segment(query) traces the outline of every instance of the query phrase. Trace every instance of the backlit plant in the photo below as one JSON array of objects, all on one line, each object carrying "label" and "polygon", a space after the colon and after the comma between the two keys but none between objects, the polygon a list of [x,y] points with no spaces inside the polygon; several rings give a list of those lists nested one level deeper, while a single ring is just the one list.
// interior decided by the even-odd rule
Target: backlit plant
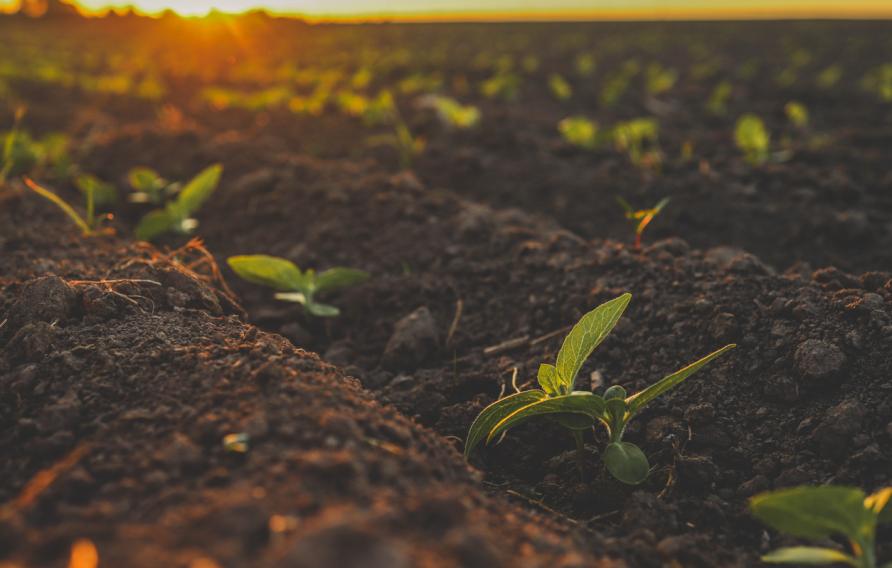
[{"label": "backlit plant", "polygon": [[562,102],[571,98],[573,93],[572,86],[559,74],[556,73],[549,76],[548,84],[551,94],[558,100]]},{"label": "backlit plant", "polygon": [[642,391],[629,396],[623,387],[615,385],[607,389],[603,397],[588,391],[575,391],[575,380],[582,366],[597,346],[601,344],[615,326],[631,299],[631,295],[626,293],[599,306],[583,316],[566,337],[559,351],[554,365],[542,363],[536,376],[540,389],[517,392],[498,400],[485,408],[471,425],[465,444],[466,458],[481,441],[488,443],[507,430],[533,417],[548,417],[571,432],[581,464],[584,451],[583,432],[600,423],[606,427],[608,434],[608,443],[603,453],[603,458],[607,471],[617,479],[628,484],[638,484],[646,479],[650,468],[647,458],[638,446],[623,440],[623,435],[630,420],[648,404],[658,397],[679,384],[709,362],[734,346],[728,345],[669,375]]},{"label": "backlit plant", "polygon": [[152,169],[147,167],[135,167],[128,172],[127,179],[133,191],[128,199],[134,203],[150,203],[154,205],[162,205],[177,194],[181,188],[181,184],[169,182]]},{"label": "backlit plant", "polygon": [[637,166],[651,166],[659,164],[659,152],[656,148],[658,143],[659,125],[655,119],[649,118],[639,118],[618,123],[613,127],[612,134],[614,144],[617,149],[626,153],[633,164]]},{"label": "backlit plant", "polygon": [[[816,540],[836,536],[843,536],[849,541],[850,554],[834,548],[799,546],[779,548],[762,557],[765,563],[818,565],[843,564],[856,568],[880,568],[876,553],[876,533],[878,524],[892,523],[892,487],[887,487],[867,496],[859,487],[829,486],[804,486],[764,493],[751,498],[750,507],[755,516],[776,530],[793,536]],[[881,567],[892,568],[891,561]]]},{"label": "backlit plant", "polygon": [[598,146],[599,140],[599,131],[597,123],[586,118],[577,116],[578,117],[569,117],[560,121],[558,125],[558,130],[565,141],[571,144],[585,149],[592,150]]},{"label": "backlit plant", "polygon": [[175,198],[165,204],[163,208],[156,209],[146,214],[137,225],[136,232],[137,238],[143,240],[151,240],[165,233],[187,234],[191,232],[197,227],[198,223],[192,216],[203,205],[216,189],[222,172],[222,165],[216,164],[205,169],[188,182],[178,193]]},{"label": "backlit plant", "polygon": [[766,162],[769,156],[770,135],[764,125],[763,121],[756,115],[749,113],[740,117],[736,124],[734,135],[736,145],[744,154],[746,160],[753,165],[760,165]]},{"label": "backlit plant", "polygon": [[302,305],[308,314],[319,317],[333,317],[339,315],[339,309],[333,306],[315,301],[316,295],[326,293],[356,285],[369,279],[368,273],[357,269],[338,267],[329,269],[318,273],[312,269],[301,271],[297,265],[287,259],[265,255],[242,255],[227,258],[227,263],[238,276],[249,282],[269,287],[276,291],[275,298],[280,300],[294,302]]},{"label": "backlit plant", "polygon": [[635,238],[634,245],[636,249],[640,249],[642,236],[646,228],[668,203],[670,198],[665,198],[659,201],[654,207],[647,209],[636,210],[623,198],[618,195],[617,201],[624,210],[625,217],[635,225]]},{"label": "backlit plant", "polygon": [[784,105],[784,110],[788,120],[795,128],[803,129],[807,127],[809,122],[809,114],[807,108],[801,103],[794,101],[790,101]]},{"label": "backlit plant", "polygon": [[55,193],[26,177],[24,181],[26,186],[37,194],[54,204],[68,216],[78,227],[84,236],[92,236],[97,234],[101,222],[109,217],[109,215],[96,215],[96,186],[89,184],[84,184],[79,188],[84,195],[85,205],[85,215],[81,216],[71,205]]}]

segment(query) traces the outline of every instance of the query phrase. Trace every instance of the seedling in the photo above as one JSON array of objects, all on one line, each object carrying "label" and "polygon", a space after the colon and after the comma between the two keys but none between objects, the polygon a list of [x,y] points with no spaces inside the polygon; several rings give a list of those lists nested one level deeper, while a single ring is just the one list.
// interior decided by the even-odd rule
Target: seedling
[{"label": "seedling", "polygon": [[81,188],[85,199],[85,216],[83,217],[69,204],[63,199],[55,193],[39,185],[29,178],[25,177],[24,181],[27,187],[42,197],[50,201],[60,209],[81,229],[83,236],[93,236],[97,234],[100,223],[105,219],[109,218],[109,215],[99,216],[95,215],[95,188],[89,184]]},{"label": "seedling", "polygon": [[559,101],[563,102],[568,100],[572,97],[573,91],[572,86],[559,74],[554,74],[550,75],[548,82],[549,89],[554,97]]},{"label": "seedling", "polygon": [[675,69],[669,68],[665,68],[658,63],[652,63],[646,68],[645,77],[646,92],[652,96],[656,96],[671,90],[678,80],[678,73]]},{"label": "seedling", "polygon": [[640,250],[641,246],[642,235],[645,229],[669,202],[669,198],[665,198],[659,201],[654,207],[647,209],[635,210],[623,197],[617,196],[617,201],[624,210],[625,216],[630,221],[635,224],[635,237],[634,246],[636,250]]},{"label": "seedling", "polygon": [[791,101],[785,104],[784,110],[789,122],[795,127],[799,129],[803,129],[807,128],[809,121],[809,114],[807,108],[801,103],[795,101]]},{"label": "seedling", "polygon": [[828,486],[805,486],[764,493],[750,499],[750,508],[755,516],[778,531],[794,536],[811,539],[822,539],[835,535],[843,536],[848,540],[851,550],[850,554],[832,548],[801,546],[779,548],[762,557],[765,563],[818,565],[843,564],[856,568],[892,568],[892,562],[888,562],[881,567],[876,556],[876,530],[879,523],[892,523],[892,487],[886,487],[868,496],[858,487]]},{"label": "seedling", "polygon": [[594,150],[599,144],[599,129],[597,123],[586,118],[577,116],[578,117],[569,117],[560,121],[558,125],[558,130],[565,141],[573,145],[589,150]]},{"label": "seedling", "polygon": [[427,105],[435,110],[440,121],[444,125],[448,128],[455,129],[469,129],[478,125],[481,117],[480,111],[476,106],[470,105],[464,105],[452,98],[440,95],[429,95],[423,99],[423,104]]},{"label": "seedling", "polygon": [[746,160],[752,165],[760,165],[766,162],[769,156],[770,135],[765,127],[763,122],[758,116],[749,113],[740,117],[736,123],[735,132],[735,141],[737,146],[744,154]]},{"label": "seedling", "polygon": [[[612,131],[614,144],[618,150],[626,152],[631,162],[637,166],[644,166],[655,165],[659,163],[659,151],[655,148],[658,143],[659,125],[656,120],[649,118],[638,118],[616,124]],[[646,146],[652,147],[647,151]]]},{"label": "seedling", "polygon": [[398,151],[400,168],[406,170],[411,168],[414,158],[422,152],[425,146],[425,142],[423,138],[413,136],[410,129],[401,114],[395,100],[389,91],[382,91],[373,103],[368,106],[364,118],[367,124],[375,124],[381,122],[388,123],[394,130],[390,133],[370,138],[372,142],[380,141],[391,145]]},{"label": "seedling", "polygon": [[162,205],[180,191],[181,187],[180,183],[172,183],[163,178],[153,169],[146,167],[132,168],[128,173],[128,181],[133,191],[129,197],[129,201],[136,203],[150,203],[157,206]]},{"label": "seedling", "polygon": [[355,269],[339,267],[328,269],[317,274],[312,268],[302,272],[293,262],[283,258],[264,255],[241,255],[227,258],[227,263],[238,276],[247,281],[276,289],[275,299],[300,303],[308,314],[319,317],[334,317],[340,314],[339,308],[315,301],[315,296],[320,293],[326,293],[356,285],[369,279],[368,273]]},{"label": "seedling", "polygon": [[617,479],[628,484],[638,484],[646,479],[650,468],[646,456],[636,445],[622,440],[627,424],[642,408],[662,394],[675,387],[710,361],[735,346],[728,345],[666,377],[641,392],[628,396],[621,386],[615,385],[607,389],[603,397],[588,391],[574,391],[575,381],[580,369],[596,347],[601,344],[616,324],[630,301],[631,295],[626,293],[599,306],[582,317],[566,337],[556,359],[555,365],[541,364],[536,377],[541,389],[522,391],[498,400],[484,409],[471,425],[465,444],[465,457],[484,439],[488,443],[505,431],[531,418],[538,416],[548,417],[569,430],[574,438],[581,467],[584,450],[583,433],[599,422],[607,428],[609,441],[604,453],[605,468]]},{"label": "seedling", "polygon": [[720,116],[727,114],[727,103],[732,94],[732,86],[729,81],[725,80],[717,84],[713,90],[706,104],[707,111],[714,115]]},{"label": "seedling", "polygon": [[78,189],[85,197],[91,195],[96,206],[105,206],[113,204],[117,199],[117,190],[114,185],[101,180],[95,176],[90,174],[79,174],[74,181],[75,185]]},{"label": "seedling", "polygon": [[161,208],[151,211],[142,218],[136,229],[136,237],[141,240],[151,240],[165,233],[171,233],[188,234],[197,227],[198,222],[191,217],[211,195],[217,187],[222,171],[222,166],[218,164],[206,168],[187,183],[174,199]]}]

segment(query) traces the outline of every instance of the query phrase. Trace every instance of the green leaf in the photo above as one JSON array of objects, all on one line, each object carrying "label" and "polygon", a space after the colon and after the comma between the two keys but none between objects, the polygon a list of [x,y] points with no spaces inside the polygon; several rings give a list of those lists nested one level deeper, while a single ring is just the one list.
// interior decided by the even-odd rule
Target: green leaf
[{"label": "green leaf", "polygon": [[114,203],[117,199],[117,190],[114,185],[103,181],[93,175],[87,174],[80,174],[75,180],[75,184],[82,194],[86,195],[92,191],[96,205],[102,206]]},{"label": "green leaf", "polygon": [[872,526],[875,522],[874,514],[864,506],[865,496],[861,489],[842,486],[803,486],[794,488],[765,493],[750,498],[750,507],[754,515],[763,522],[779,531],[795,536],[816,539],[823,538],[835,534],[840,534],[850,538],[858,537],[865,528],[872,532]]},{"label": "green leaf", "polygon": [[128,173],[128,180],[134,191],[145,194],[151,201],[156,203],[160,201],[160,193],[166,187],[168,182],[164,179],[155,171],[150,168],[144,167],[137,167],[132,169]]},{"label": "green leaf", "polygon": [[207,168],[194,177],[181,191],[177,198],[176,202],[172,204],[172,212],[174,212],[182,218],[188,217],[198,210],[205,201],[207,200],[217,187],[222,171],[222,167],[219,163]]},{"label": "green leaf", "polygon": [[603,398],[590,392],[578,391],[566,395],[548,398],[534,402],[515,410],[503,418],[493,426],[487,436],[487,443],[502,432],[526,420],[537,416],[569,414],[587,416],[593,422],[603,418],[605,407]]},{"label": "green leaf", "polygon": [[560,381],[555,366],[548,364],[540,364],[537,375],[537,379],[539,384],[546,393],[553,396],[554,395],[560,394]]},{"label": "green leaf", "polygon": [[332,291],[356,285],[366,281],[369,277],[368,273],[364,271],[350,268],[337,267],[324,271],[319,274],[315,280],[315,290],[318,292],[325,292]]},{"label": "green leaf", "polygon": [[467,457],[477,444],[486,437],[492,428],[504,418],[519,409],[547,397],[545,392],[538,390],[530,390],[507,396],[494,402],[482,410],[472,424],[465,442],[464,454]]},{"label": "green leaf", "polygon": [[892,522],[892,505],[889,504],[892,502],[892,487],[886,487],[870,495],[866,498],[864,503],[865,507],[873,511],[877,516],[877,521],[883,524]]},{"label": "green leaf", "polygon": [[227,258],[227,263],[238,276],[249,282],[266,286],[281,292],[302,292],[306,296],[307,281],[306,277],[294,263],[284,258],[265,255],[241,255]]},{"label": "green leaf", "polygon": [[321,317],[335,317],[339,315],[340,311],[337,307],[326,304],[311,301],[307,301],[304,305],[308,313],[314,316]]},{"label": "green leaf", "polygon": [[162,234],[172,230],[176,227],[180,220],[174,217],[166,210],[158,209],[149,212],[142,218],[136,228],[135,232],[137,239],[147,241],[151,240]]},{"label": "green leaf", "polygon": [[613,442],[608,445],[604,454],[604,462],[607,469],[615,478],[624,483],[631,485],[638,485],[647,478],[650,467],[647,459],[643,452],[635,445],[628,442]]},{"label": "green leaf", "polygon": [[858,566],[857,561],[850,556],[837,550],[817,547],[798,546],[781,548],[762,556],[762,561],[767,563],[790,564],[821,565],[840,563],[844,563],[853,566]]},{"label": "green leaf", "polygon": [[39,195],[50,201],[58,207],[80,228],[84,235],[91,235],[92,229],[88,224],[72,207],[60,197],[51,191],[37,184],[28,178],[24,178],[27,187]]},{"label": "green leaf", "polygon": [[609,301],[599,306],[582,317],[565,339],[557,356],[556,367],[561,383],[563,392],[572,391],[578,371],[592,352],[607,336],[616,324],[627,306],[631,298],[631,294],[625,293],[617,298]]},{"label": "green leaf", "polygon": [[693,363],[665,377],[656,383],[645,389],[627,398],[626,401],[629,406],[630,413],[634,415],[642,408],[661,395],[676,386],[695,373],[701,368],[708,363],[725,352],[735,347],[737,344],[729,344]]}]

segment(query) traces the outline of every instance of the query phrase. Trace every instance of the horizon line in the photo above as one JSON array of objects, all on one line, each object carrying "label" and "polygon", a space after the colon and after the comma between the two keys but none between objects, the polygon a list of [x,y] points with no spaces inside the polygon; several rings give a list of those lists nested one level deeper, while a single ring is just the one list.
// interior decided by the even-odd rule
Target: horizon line
[{"label": "horizon line", "polygon": [[111,6],[93,10],[72,2],[82,16],[93,18],[101,18],[112,14],[122,14],[130,11],[143,17],[158,18],[169,10],[184,19],[201,19],[213,14],[236,17],[254,12],[263,12],[273,17],[303,20],[313,23],[452,23],[593,22],[716,21],[817,20],[850,20],[879,21],[892,19],[892,5],[885,9],[848,8],[826,9],[810,9],[806,7],[750,8],[696,8],[561,10],[530,10],[519,12],[480,10],[395,12],[379,11],[350,14],[332,13],[311,13],[270,9],[262,6],[250,7],[240,11],[228,12],[212,8],[203,14],[182,14],[173,8],[151,11],[144,10],[135,5]]}]

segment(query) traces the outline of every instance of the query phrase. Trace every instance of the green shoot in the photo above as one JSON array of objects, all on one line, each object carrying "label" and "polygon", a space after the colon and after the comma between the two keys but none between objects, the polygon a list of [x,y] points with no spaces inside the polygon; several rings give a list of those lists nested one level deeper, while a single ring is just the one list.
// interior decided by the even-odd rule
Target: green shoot
[{"label": "green shoot", "polygon": [[509,71],[500,71],[483,82],[480,89],[482,94],[489,99],[500,99],[506,102],[511,102],[517,99],[521,81],[521,77]]},{"label": "green shoot", "polygon": [[29,173],[42,159],[41,149],[37,143],[32,140],[28,133],[20,128],[20,124],[25,111],[21,108],[16,111],[13,128],[5,134],[0,161],[0,182],[4,181],[10,176],[23,175]]},{"label": "green shoot", "polygon": [[542,416],[550,418],[569,430],[575,442],[580,463],[583,450],[582,433],[599,422],[608,428],[609,442],[604,454],[605,467],[614,477],[627,484],[637,484],[643,482],[649,471],[647,460],[642,451],[632,444],[621,440],[628,421],[648,403],[679,384],[707,363],[735,345],[729,345],[668,376],[640,393],[627,397],[623,388],[616,385],[607,390],[604,397],[585,391],[574,391],[576,378],[583,364],[608,335],[622,315],[632,296],[626,293],[599,306],[582,317],[565,338],[554,365],[541,363],[536,377],[541,388],[519,392],[501,399],[484,408],[471,425],[465,444],[466,458],[481,441],[490,442],[501,433],[533,417]]},{"label": "green shoot", "polygon": [[756,115],[749,113],[740,117],[736,123],[735,132],[735,142],[738,147],[744,154],[746,160],[752,165],[760,165],[765,163],[769,156],[770,135],[764,125],[763,121]]},{"label": "green shoot", "polygon": [[617,201],[623,209],[626,218],[635,224],[635,237],[634,246],[636,250],[640,250],[641,246],[642,235],[645,229],[669,202],[669,198],[665,198],[659,201],[654,207],[647,209],[636,210],[623,198],[618,195]]},{"label": "green shoot", "polygon": [[92,200],[96,206],[104,206],[112,204],[117,200],[117,190],[115,186],[96,177],[90,174],[80,174],[74,179],[74,184],[85,197]]},{"label": "green shoot", "polygon": [[[655,119],[647,118],[638,118],[616,124],[612,131],[614,144],[618,150],[626,152],[631,162],[637,166],[644,166],[659,164],[659,152],[656,148],[658,143],[659,125]],[[646,147],[652,148],[648,151]]]},{"label": "green shoot", "polygon": [[55,205],[67,215],[78,227],[84,236],[92,236],[97,234],[98,227],[101,221],[104,217],[97,217],[95,214],[95,201],[94,188],[88,185],[81,189],[84,194],[86,215],[83,217],[69,204],[55,193],[39,185],[29,178],[25,177],[24,180],[26,186],[37,194],[46,199]]},{"label": "green shoot", "polygon": [[129,201],[136,203],[150,203],[157,206],[165,203],[167,199],[176,194],[180,189],[180,184],[176,183],[171,183],[160,176],[157,172],[150,168],[144,167],[138,167],[131,169],[128,173],[128,181],[133,191],[129,197]]},{"label": "green shoot", "polygon": [[645,75],[645,84],[647,93],[653,96],[659,95],[671,90],[678,80],[678,73],[675,69],[662,67],[659,63],[652,63],[646,68]]},{"label": "green shoot", "polygon": [[706,104],[706,108],[709,113],[717,116],[721,116],[727,114],[727,103],[732,94],[732,86],[729,81],[723,80],[715,86]]},{"label": "green shoot", "polygon": [[197,227],[197,221],[191,217],[212,194],[218,185],[222,170],[222,166],[218,164],[205,169],[188,182],[178,194],[175,200],[169,202],[163,207],[149,212],[140,221],[136,229],[136,237],[141,240],[151,240],[167,232],[183,234],[188,234]]},{"label": "green shoot", "polygon": [[392,93],[385,90],[380,93],[376,100],[367,106],[363,116],[367,124],[388,123],[393,130],[391,133],[371,138],[373,142],[383,142],[393,146],[398,151],[400,168],[406,170],[411,169],[414,158],[422,152],[425,146],[425,142],[423,138],[413,136],[407,124],[403,119]]},{"label": "green shoot", "polygon": [[469,129],[478,125],[480,121],[481,115],[480,111],[476,106],[470,105],[463,105],[456,100],[442,95],[431,95],[426,98],[427,103],[435,110],[439,119],[447,128],[464,129]]},{"label": "green shoot", "polygon": [[584,117],[578,116],[565,118],[558,123],[558,130],[564,140],[570,144],[589,150],[594,150],[599,144],[599,130],[597,122],[592,121]]},{"label": "green shoot", "polygon": [[784,110],[789,122],[795,127],[799,129],[804,129],[808,127],[809,121],[809,114],[807,108],[801,103],[795,101],[791,101],[785,104]]},{"label": "green shoot", "polygon": [[568,100],[572,97],[573,91],[572,87],[569,82],[560,75],[561,74],[554,74],[550,75],[548,82],[549,89],[552,95],[559,101],[563,102]]},{"label": "green shoot", "polygon": [[339,308],[315,301],[315,296],[320,293],[325,293],[353,286],[366,281],[369,277],[368,273],[356,269],[337,267],[317,273],[312,268],[302,272],[293,262],[286,259],[265,255],[241,255],[227,258],[227,263],[238,276],[249,282],[276,289],[275,299],[300,303],[308,314],[318,317],[334,317],[340,314]]},{"label": "green shoot", "polygon": [[[851,554],[830,548],[802,546],[779,548],[762,557],[763,563],[825,565],[841,563],[856,568],[879,568],[876,552],[876,530],[878,524],[892,523],[892,487],[886,487],[868,496],[859,488],[827,485],[823,486],[803,486],[760,494],[750,498],[750,508],[755,516],[778,531],[794,536],[811,539],[822,539],[835,535],[844,536],[849,542]],[[892,563],[886,563],[884,567],[889,568]]]}]

